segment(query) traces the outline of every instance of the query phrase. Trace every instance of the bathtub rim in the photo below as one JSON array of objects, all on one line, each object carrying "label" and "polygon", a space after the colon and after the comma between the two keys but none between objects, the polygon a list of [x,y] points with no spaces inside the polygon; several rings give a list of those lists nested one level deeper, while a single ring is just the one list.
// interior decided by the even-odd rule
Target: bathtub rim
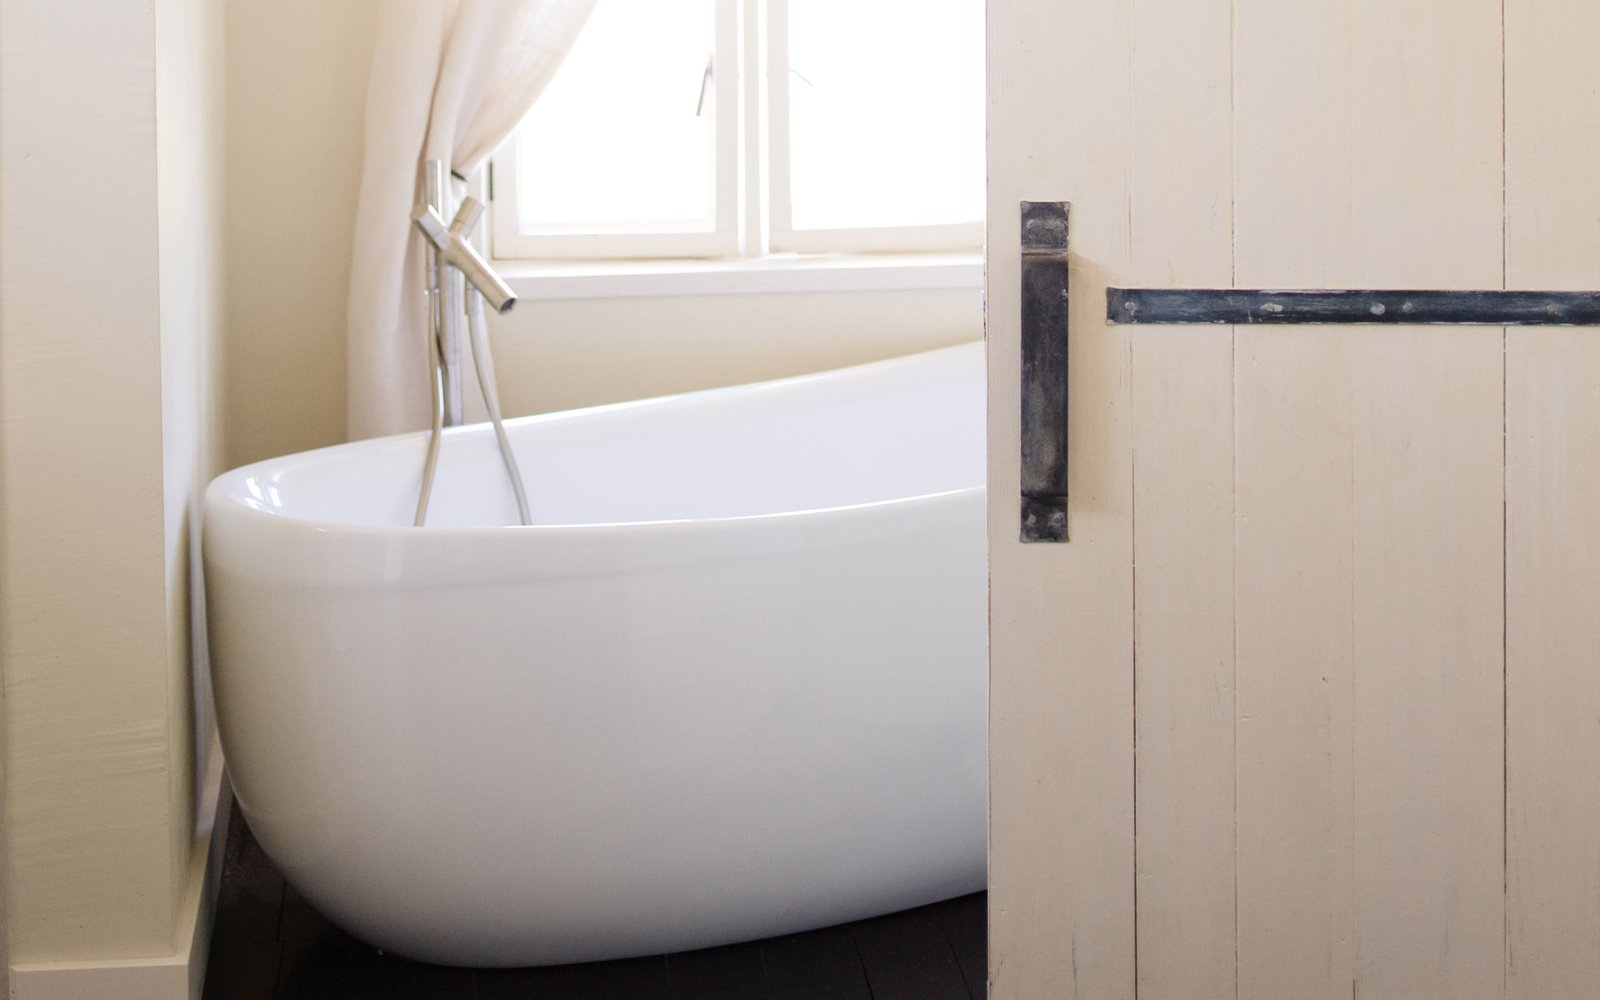
[{"label": "bathtub rim", "polygon": [[[208,519],[214,510],[227,516],[259,516],[295,530],[334,534],[457,537],[555,531],[589,531],[597,529],[664,529],[674,525],[704,525],[758,522],[802,516],[818,517],[919,502],[932,502],[951,495],[986,490],[984,483],[846,504],[699,518],[663,518],[643,520],[495,525],[462,527],[403,524],[373,525],[306,517],[247,501],[243,481],[277,467],[328,456],[333,452],[416,448],[419,462],[429,431],[419,430],[339,443],[263,459],[219,473],[205,486],[201,510]],[[937,359],[976,349],[987,352],[986,340],[979,339],[934,349],[810,373],[510,418],[504,422],[508,432],[531,426],[721,398],[732,398],[818,383],[852,381],[895,370],[930,365]],[[444,438],[491,434],[491,425],[486,421],[444,429]]]},{"label": "bathtub rim", "polygon": [[[210,492],[232,473],[224,473],[207,488],[203,509],[208,513],[214,508],[228,518],[247,518],[253,523],[278,525],[279,529],[330,535],[415,538],[426,535],[432,538],[471,538],[507,534],[599,534],[604,531],[628,531],[773,522],[803,517],[817,518],[915,504],[928,504],[963,495],[985,493],[984,484],[851,504],[700,518],[667,518],[651,520],[494,525],[488,526],[371,525],[313,519],[263,509],[241,501],[236,495]],[[274,459],[259,464],[273,464]]]},{"label": "bathtub rim", "polygon": [[916,535],[937,536],[964,505],[986,505],[986,486],[976,486],[942,493],[828,509],[714,519],[551,526],[409,529],[343,525],[324,526],[254,510],[224,499],[217,502],[220,511],[208,508],[202,538],[202,559],[207,579],[232,574],[297,586],[403,589],[461,585],[484,586],[665,570],[712,563],[766,558],[815,549],[869,544],[887,536]]}]

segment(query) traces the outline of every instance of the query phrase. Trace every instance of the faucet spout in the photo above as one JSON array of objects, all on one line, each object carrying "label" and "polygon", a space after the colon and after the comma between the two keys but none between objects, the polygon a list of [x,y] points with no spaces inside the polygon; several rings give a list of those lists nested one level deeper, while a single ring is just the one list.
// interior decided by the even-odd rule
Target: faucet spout
[{"label": "faucet spout", "polygon": [[463,202],[453,222],[447,227],[440,215],[427,203],[418,205],[412,216],[413,221],[438,251],[440,263],[453,266],[460,270],[465,278],[498,313],[510,312],[517,298],[508,285],[489,265],[465,237],[483,210],[483,205],[469,196]]}]

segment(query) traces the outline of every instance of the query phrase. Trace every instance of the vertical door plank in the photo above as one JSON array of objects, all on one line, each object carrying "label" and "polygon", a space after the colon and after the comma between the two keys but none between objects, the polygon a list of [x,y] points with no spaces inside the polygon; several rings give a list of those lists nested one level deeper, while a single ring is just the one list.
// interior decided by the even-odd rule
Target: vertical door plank
[{"label": "vertical door plank", "polygon": [[[1105,327],[1103,289],[1128,266],[1128,15],[1125,0],[1082,0],[1073,4],[997,3],[989,5],[989,204],[987,332],[989,355],[991,627],[991,827],[989,976],[995,997],[1130,1000],[1134,994],[1131,495],[1128,348],[1126,332]],[[1019,306],[1017,209],[1019,200],[1073,200],[1073,336],[1070,353],[1070,544],[1018,543]]]},{"label": "vertical door plank", "polygon": [[1238,956],[1239,996],[1248,1000],[1349,998],[1353,979],[1352,828],[1353,775],[1352,494],[1351,340],[1346,332],[1298,338],[1241,327],[1237,360],[1237,552]]},{"label": "vertical door plank", "polygon": [[1364,330],[1356,340],[1354,602],[1356,676],[1354,705],[1356,974],[1360,997],[1395,1000],[1437,996],[1468,1000],[1503,996],[1504,890],[1502,586],[1501,333],[1493,330]]},{"label": "vertical door plank", "polygon": [[[1359,330],[1353,339],[1354,777],[1355,975],[1359,996],[1376,1000],[1503,997],[1504,890],[1503,809],[1503,484],[1502,425],[1503,334],[1494,329],[1387,328]],[[1500,0],[1354,0],[1352,101],[1359,124],[1352,163],[1352,279],[1357,287],[1497,288],[1502,284],[1501,48]]]},{"label": "vertical door plank", "polygon": [[1233,996],[1235,990],[1233,552],[1232,338],[1228,330],[1170,331],[1151,327],[1136,334],[1134,362],[1136,561],[1135,607],[1137,912],[1139,997]]},{"label": "vertical door plank", "polygon": [[[1353,641],[1351,336],[1347,330],[1240,329],[1236,354],[1237,471],[1238,995],[1245,1000],[1349,1000],[1353,979]],[[1235,16],[1235,189],[1237,281],[1245,287],[1347,287],[1351,254],[1351,149],[1350,52],[1354,37],[1349,3],[1323,0],[1284,5],[1270,0],[1237,0]]]},{"label": "vertical door plank", "polygon": [[1600,722],[1600,509],[1600,338],[1594,330],[1513,331],[1507,355],[1507,887],[1508,899],[1507,994],[1517,1000],[1600,995]]},{"label": "vertical door plank", "polygon": [[[1592,330],[1513,330],[1507,347],[1507,709],[1508,996],[1520,1000],[1562,996],[1600,996],[1600,696],[1600,449],[1600,332]],[[1592,47],[1600,32],[1600,6],[1582,1],[1506,0],[1507,202],[1507,279],[1511,287],[1600,288],[1600,67]]]},{"label": "vertical door plank", "polygon": [[[1235,996],[1233,601],[1233,343],[1230,329],[1140,327],[1132,333],[1134,523],[1134,635],[1138,995],[1143,999]],[[1227,287],[1232,283],[1231,20],[1228,0],[1137,0],[1132,5],[1132,85],[1131,212],[1133,273],[1141,284]]]}]

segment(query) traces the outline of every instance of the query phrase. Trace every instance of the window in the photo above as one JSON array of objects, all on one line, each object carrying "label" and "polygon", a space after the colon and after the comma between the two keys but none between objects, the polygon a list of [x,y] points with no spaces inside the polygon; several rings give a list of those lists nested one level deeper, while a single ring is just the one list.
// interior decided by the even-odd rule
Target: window
[{"label": "window", "polygon": [[760,257],[767,254],[966,249],[981,245],[984,189],[983,0],[598,0],[589,23],[558,74],[494,162],[494,252],[498,258]]}]

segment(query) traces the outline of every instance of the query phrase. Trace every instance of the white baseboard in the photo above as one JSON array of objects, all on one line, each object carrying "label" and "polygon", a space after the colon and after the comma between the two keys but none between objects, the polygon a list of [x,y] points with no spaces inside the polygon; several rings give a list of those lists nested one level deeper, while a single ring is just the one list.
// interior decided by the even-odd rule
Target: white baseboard
[{"label": "white baseboard", "polygon": [[52,963],[18,963],[10,967],[11,1000],[201,1000],[222,869],[222,857],[231,809],[231,793],[226,784],[220,748],[213,746],[199,815],[209,819],[197,831],[188,866],[177,940],[182,944],[174,955],[151,958]]}]

